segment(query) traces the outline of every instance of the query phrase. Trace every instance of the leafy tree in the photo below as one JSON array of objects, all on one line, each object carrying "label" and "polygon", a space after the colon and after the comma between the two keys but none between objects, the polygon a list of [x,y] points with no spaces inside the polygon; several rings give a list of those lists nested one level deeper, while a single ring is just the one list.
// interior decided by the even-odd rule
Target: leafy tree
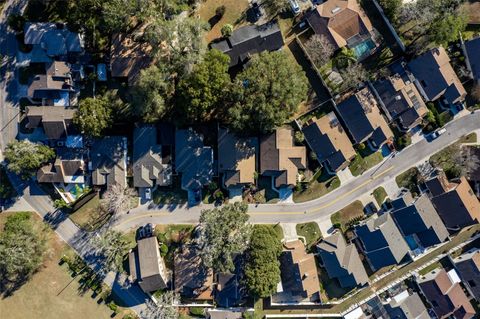
[{"label": "leafy tree", "polygon": [[335,50],[334,46],[331,43],[324,35],[320,35],[314,34],[316,35],[311,36],[309,40],[305,43],[305,47],[307,52],[315,66],[320,67],[327,63],[331,58]]},{"label": "leafy tree", "polygon": [[128,241],[124,239],[122,233],[117,231],[112,230],[108,230],[99,237],[94,237],[93,242],[94,245],[97,249],[95,254],[103,258],[102,260],[105,270],[110,271],[121,271],[123,267],[122,265],[124,257],[128,252],[130,248]]},{"label": "leafy tree", "polygon": [[221,29],[221,33],[223,37],[230,37],[232,34],[234,30],[233,26],[230,24],[225,24]]},{"label": "leafy tree", "polygon": [[6,297],[30,279],[30,278],[41,265],[46,251],[46,235],[44,229],[40,227],[40,223],[35,223],[32,219],[29,213],[17,213],[7,217],[3,230],[0,234],[0,290]]},{"label": "leafy tree", "polygon": [[228,72],[230,58],[218,50],[214,49],[207,52],[203,61],[196,65],[193,72],[180,82],[178,89],[178,97],[179,107],[190,121],[205,121],[214,118],[218,111],[224,109],[224,103],[225,91],[230,87],[231,81]]},{"label": "leafy tree", "polygon": [[232,93],[233,104],[229,111],[229,117],[231,126],[238,131],[249,132],[270,132],[287,121],[297,110],[299,104],[306,98],[308,83],[304,73],[299,65],[293,62],[282,52],[265,52],[253,57],[248,68],[237,76],[233,86]]},{"label": "leafy tree", "polygon": [[268,16],[272,18],[276,16],[280,13],[289,9],[289,4],[288,0],[263,0],[262,5],[265,9],[268,15]]},{"label": "leafy tree", "polygon": [[137,5],[138,1],[134,0],[109,0],[103,2],[103,12],[105,24],[110,30],[119,31],[126,30],[130,23],[130,19],[134,16],[136,16],[137,11]]},{"label": "leafy tree", "polygon": [[152,122],[156,121],[164,116],[167,110],[174,91],[174,85],[169,75],[162,69],[154,65],[153,65],[148,68],[141,71],[140,75],[132,90],[132,99],[133,111],[135,115],[142,117],[145,122]]},{"label": "leafy tree", "polygon": [[343,81],[341,86],[342,90],[346,90],[350,88],[354,87],[366,80],[368,78],[368,74],[367,72],[361,64],[357,63],[356,63],[349,66],[345,69],[340,72]]},{"label": "leafy tree", "polygon": [[379,0],[379,3],[382,7],[385,13],[388,17],[390,20],[395,21],[402,7],[403,1],[401,0]]},{"label": "leafy tree", "polygon": [[246,249],[251,233],[251,226],[247,223],[249,218],[247,213],[248,205],[241,203],[228,204],[218,208],[203,210],[200,217],[200,231],[199,242],[202,248],[201,253],[201,257],[204,263],[208,267],[212,267],[214,271],[219,272],[234,271],[233,253],[241,253]]},{"label": "leafy tree", "polygon": [[123,187],[116,183],[111,185],[108,189],[103,196],[103,198],[106,202],[108,212],[115,214],[123,212],[129,209],[131,205],[132,198],[136,195],[135,191],[132,189],[127,187]]},{"label": "leafy tree", "polygon": [[178,296],[172,291],[166,291],[159,295],[155,297],[158,303],[155,303],[149,299],[146,302],[146,309],[141,311],[140,318],[145,319],[175,319],[179,317],[178,308],[172,305],[178,303]]},{"label": "leafy tree", "polygon": [[93,137],[98,137],[102,136],[103,131],[111,125],[111,110],[108,104],[104,98],[100,97],[101,98],[86,98],[80,101],[78,109],[74,116],[73,121],[75,125],[77,125],[83,134]]},{"label": "leafy tree", "polygon": [[442,45],[447,46],[449,42],[452,42],[458,40],[459,34],[464,31],[467,25],[468,17],[463,11],[458,10],[450,14],[444,16],[431,26],[429,33],[432,40],[434,42],[438,45]]},{"label": "leafy tree", "polygon": [[354,50],[349,48],[343,47],[340,51],[336,56],[334,61],[337,68],[342,69],[348,68],[351,65],[356,63],[357,59]]},{"label": "leafy tree", "polygon": [[282,249],[282,245],[275,232],[272,228],[264,225],[258,225],[254,227],[249,247],[247,251],[247,262],[245,272],[247,287],[254,296],[263,298],[267,297],[276,291],[277,284],[280,280],[280,264],[279,259]]},{"label": "leafy tree", "polygon": [[44,164],[55,157],[55,153],[53,149],[45,145],[33,143],[27,140],[19,141],[15,140],[7,145],[5,152],[5,158],[8,163],[7,167],[9,170],[26,178],[30,177],[37,170]]}]

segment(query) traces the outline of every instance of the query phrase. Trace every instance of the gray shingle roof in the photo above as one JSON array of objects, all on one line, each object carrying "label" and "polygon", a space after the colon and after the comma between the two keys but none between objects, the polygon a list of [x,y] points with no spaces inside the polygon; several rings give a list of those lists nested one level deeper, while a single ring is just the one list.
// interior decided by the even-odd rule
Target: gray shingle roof
[{"label": "gray shingle roof", "polygon": [[480,37],[470,40],[465,43],[465,47],[467,52],[468,58],[469,63],[472,70],[472,74],[474,79],[478,81],[480,81]]},{"label": "gray shingle roof", "polygon": [[92,144],[90,151],[90,156],[92,168],[92,183],[95,185],[103,185],[110,186],[114,184],[118,184],[124,188],[126,185],[126,168],[127,137],[118,136],[110,136],[95,140]]}]

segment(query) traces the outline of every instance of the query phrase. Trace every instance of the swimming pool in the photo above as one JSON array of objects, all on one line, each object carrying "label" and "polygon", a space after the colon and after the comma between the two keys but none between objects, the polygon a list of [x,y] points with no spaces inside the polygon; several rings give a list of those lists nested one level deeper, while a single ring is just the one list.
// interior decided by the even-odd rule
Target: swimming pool
[{"label": "swimming pool", "polygon": [[374,48],[375,48],[375,44],[371,39],[365,40],[367,41],[362,42],[354,47],[353,48],[354,51],[357,58],[357,59],[362,57],[367,54]]}]

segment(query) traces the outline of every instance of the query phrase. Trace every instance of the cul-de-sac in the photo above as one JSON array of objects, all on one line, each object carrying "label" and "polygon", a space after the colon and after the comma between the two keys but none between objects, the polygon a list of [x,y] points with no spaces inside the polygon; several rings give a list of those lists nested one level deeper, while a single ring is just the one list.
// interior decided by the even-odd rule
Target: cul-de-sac
[{"label": "cul-de-sac", "polygon": [[480,319],[480,0],[0,0],[0,319],[309,319]]}]

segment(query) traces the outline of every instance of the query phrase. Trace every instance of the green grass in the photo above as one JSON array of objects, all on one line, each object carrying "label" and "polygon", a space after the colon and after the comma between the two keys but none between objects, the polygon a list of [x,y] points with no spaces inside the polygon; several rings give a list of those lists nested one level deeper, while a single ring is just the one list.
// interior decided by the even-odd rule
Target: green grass
[{"label": "green grass", "polygon": [[341,183],[338,177],[330,175],[326,172],[322,170],[319,170],[312,179],[312,181],[308,183],[302,183],[300,189],[295,189],[293,195],[293,199],[295,203],[299,203],[309,201],[321,197],[339,187]]},{"label": "green grass", "polygon": [[72,221],[78,226],[83,229],[90,231],[97,229],[103,225],[107,221],[110,216],[109,214],[100,214],[100,198],[98,194],[89,201],[69,216]]},{"label": "green grass", "polygon": [[430,265],[422,269],[418,272],[420,276],[421,275],[425,275],[434,270],[440,267],[442,267],[441,266],[440,262],[436,261],[438,262],[433,263]]},{"label": "green grass", "polygon": [[[264,226],[271,228],[275,233],[277,238],[281,241],[284,237],[284,235],[283,230],[279,224],[261,224]],[[254,225],[255,228],[258,225]]]},{"label": "green grass", "polygon": [[432,166],[440,168],[446,172],[447,176],[454,177],[455,173],[461,171],[459,164],[457,161],[458,155],[461,151],[460,143],[457,142],[447,147],[436,153],[430,157],[429,161]]},{"label": "green grass", "polygon": [[373,191],[373,195],[379,206],[381,206],[385,200],[387,196],[387,194],[384,188],[382,187],[378,187]]},{"label": "green grass", "polygon": [[168,187],[158,187],[154,190],[153,195],[153,202],[158,205],[184,204],[188,202],[188,196],[187,192],[181,189],[180,182],[179,178],[174,178],[172,186]]},{"label": "green grass", "polygon": [[477,143],[477,134],[474,132],[462,137],[459,141],[461,143]]},{"label": "green grass", "polygon": [[398,186],[402,188],[403,187],[408,189],[413,193],[417,193],[419,192],[417,184],[418,182],[418,178],[419,172],[417,168],[413,167],[404,172],[396,177],[395,180]]},{"label": "green grass", "polygon": [[383,156],[382,156],[381,152],[375,152],[366,156],[362,156],[358,154],[356,156],[352,162],[351,162],[349,167],[351,172],[353,176],[358,176],[362,174],[369,169],[378,164],[383,160]]},{"label": "green grass", "polygon": [[305,237],[306,241],[306,245],[307,249],[310,249],[318,240],[322,238],[322,235],[318,225],[316,222],[311,222],[307,223],[299,224],[296,225],[296,229],[298,236],[302,236]]},{"label": "green grass", "polygon": [[331,215],[331,221],[333,225],[337,224],[344,231],[347,225],[351,220],[355,218],[359,218],[364,216],[363,205],[360,201],[357,200],[339,211]]}]

